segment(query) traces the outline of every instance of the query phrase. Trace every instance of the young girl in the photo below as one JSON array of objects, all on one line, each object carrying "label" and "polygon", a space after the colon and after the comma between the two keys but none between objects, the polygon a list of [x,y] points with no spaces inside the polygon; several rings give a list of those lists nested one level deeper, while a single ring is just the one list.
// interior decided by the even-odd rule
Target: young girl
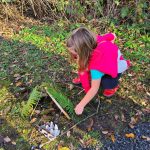
[{"label": "young girl", "polygon": [[110,97],[115,94],[119,86],[118,85],[118,81],[122,73],[129,67],[130,63],[129,61],[124,60],[124,59],[121,53],[116,44],[114,44],[115,36],[114,34],[110,33],[106,34],[102,36],[100,35],[96,35],[87,29],[83,27],[82,27],[73,31],[73,32],[70,37],[67,41],[67,45],[69,52],[75,57],[73,58],[77,58],[77,62],[79,67],[78,76],[80,77],[73,79],[73,84],[77,84],[81,83],[83,88],[84,89],[86,94],[83,98],[77,105],[75,109],[76,114],[79,115],[83,113],[84,108],[92,99],[97,93],[99,89],[100,85],[104,90],[103,95],[109,97]]}]

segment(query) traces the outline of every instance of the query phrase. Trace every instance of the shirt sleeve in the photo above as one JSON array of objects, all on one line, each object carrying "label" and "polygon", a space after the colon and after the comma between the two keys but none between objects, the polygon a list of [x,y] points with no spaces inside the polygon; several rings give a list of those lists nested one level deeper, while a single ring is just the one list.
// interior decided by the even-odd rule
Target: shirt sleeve
[{"label": "shirt sleeve", "polygon": [[110,41],[115,40],[115,34],[111,33],[106,33],[108,34],[103,35],[103,38],[106,40]]},{"label": "shirt sleeve", "polygon": [[91,76],[92,80],[96,80],[102,78],[102,76],[105,74],[97,70],[90,70],[91,74]]}]

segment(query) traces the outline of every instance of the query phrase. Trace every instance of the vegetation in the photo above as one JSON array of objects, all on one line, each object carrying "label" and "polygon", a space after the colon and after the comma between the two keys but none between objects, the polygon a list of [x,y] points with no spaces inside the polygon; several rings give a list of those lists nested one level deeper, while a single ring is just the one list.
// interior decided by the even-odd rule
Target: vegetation
[{"label": "vegetation", "polygon": [[37,89],[37,87],[35,87],[31,93],[29,98],[27,102],[23,107],[22,112],[22,116],[25,117],[29,116],[33,110],[33,106],[37,104],[41,98],[42,96],[42,95]]},{"label": "vegetation", "polygon": [[52,93],[52,95],[57,101],[60,105],[61,107],[62,105],[62,108],[66,109],[66,111],[70,114],[72,119],[73,119],[74,114],[75,116],[74,111],[74,106],[72,102],[63,94],[61,94],[63,93],[59,91],[57,87],[55,90],[55,87],[51,87],[49,86],[48,85],[47,90],[51,95]]},{"label": "vegetation", "polygon": [[[70,131],[71,135],[67,134],[44,146],[44,149],[57,149],[61,146],[66,146],[72,149],[77,149],[78,145],[87,146],[97,146],[102,147],[103,143],[100,139],[114,140],[114,134],[123,130],[126,126],[134,126],[134,123],[150,121],[148,113],[149,109],[149,77],[150,73],[149,68],[150,59],[149,49],[150,45],[148,12],[149,12],[149,1],[143,0],[137,0],[123,1],[117,0],[113,1],[103,0],[92,1],[88,0],[83,1],[79,0],[74,2],[63,0],[59,1],[53,0],[49,1],[45,0],[20,0],[1,0],[0,3],[0,68],[0,115],[1,113],[0,125],[2,121],[2,128],[0,128],[0,132],[3,137],[9,136],[12,145],[7,145],[6,149],[8,149],[13,145],[17,149],[28,149],[32,145],[36,145],[40,142],[47,142],[46,138],[39,134],[34,125],[55,119],[55,114],[60,114],[59,122],[61,130],[66,130],[76,122],[70,122],[61,114],[57,108],[53,108],[50,98],[43,96],[43,83],[48,84],[52,82],[55,88],[48,87],[48,89],[73,118],[77,121],[74,115],[74,106],[83,96],[79,88],[74,87],[70,88],[70,84],[77,66],[70,64],[65,46],[65,42],[71,31],[76,28],[81,26],[85,26],[93,30],[94,32],[102,34],[108,32],[114,32],[117,37],[116,42],[126,58],[131,60],[132,66],[124,75],[122,79],[120,88],[116,95],[110,99],[105,98],[100,95],[101,104],[98,118],[94,123],[96,127],[97,123],[101,127],[100,131],[95,131],[90,127],[86,127],[87,122],[81,125],[80,129],[76,128]],[[83,118],[95,111],[97,103],[93,101],[87,106],[85,114],[83,114]],[[30,121],[20,116],[29,116],[33,111],[33,115]],[[39,104],[36,108],[41,114],[37,114],[33,109],[38,102]],[[90,132],[86,134],[87,128]],[[65,142],[61,143],[62,139]]]}]

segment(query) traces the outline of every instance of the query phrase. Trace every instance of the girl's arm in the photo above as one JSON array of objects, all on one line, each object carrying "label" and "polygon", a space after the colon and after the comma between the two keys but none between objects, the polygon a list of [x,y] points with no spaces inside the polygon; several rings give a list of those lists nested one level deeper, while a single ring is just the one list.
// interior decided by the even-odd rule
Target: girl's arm
[{"label": "girl's arm", "polygon": [[82,113],[83,111],[85,106],[88,104],[97,93],[99,89],[100,85],[101,79],[96,79],[98,80],[92,80],[91,83],[91,87],[84,97],[80,102],[75,108],[75,111],[77,115],[83,114]]},{"label": "girl's arm", "polygon": [[104,39],[109,41],[114,42],[114,41],[116,38],[116,37],[115,33],[108,33],[104,35],[103,36]]}]

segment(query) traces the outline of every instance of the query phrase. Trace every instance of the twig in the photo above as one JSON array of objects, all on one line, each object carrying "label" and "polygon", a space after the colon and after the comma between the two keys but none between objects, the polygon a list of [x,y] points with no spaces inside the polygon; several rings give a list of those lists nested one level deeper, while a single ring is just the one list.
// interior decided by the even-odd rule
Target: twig
[{"label": "twig", "polygon": [[[69,79],[68,81],[67,79],[68,83],[63,83],[60,81],[55,81],[55,83],[59,83],[68,85],[71,84]],[[83,89],[83,88],[75,84],[72,84],[73,86],[79,88],[79,89]]]},{"label": "twig", "polygon": [[33,110],[30,116],[30,120],[32,116],[40,100],[40,98],[37,103],[36,104],[36,105]]},{"label": "twig", "polygon": [[[31,140],[34,129],[35,128],[33,128],[29,138],[29,140]],[[37,124],[39,124],[41,122],[42,118],[41,117]]]},{"label": "twig", "polygon": [[79,95],[83,92],[84,92],[83,88],[77,95]]},{"label": "twig", "polygon": [[84,121],[93,116],[97,114],[99,110],[100,103],[100,99],[99,101],[99,105],[98,103],[97,111],[94,113],[88,116],[82,120],[75,124],[63,133],[60,135],[50,140],[49,141],[42,144],[41,143],[39,147],[41,148],[45,145],[49,143],[57,138],[62,136],[75,127]]},{"label": "twig", "polygon": [[71,119],[67,112],[63,109],[57,101],[52,95],[50,92],[49,93],[46,87],[45,89],[46,91],[49,96],[50,96],[52,100],[57,106],[61,111],[67,118],[68,119],[70,120]]}]

